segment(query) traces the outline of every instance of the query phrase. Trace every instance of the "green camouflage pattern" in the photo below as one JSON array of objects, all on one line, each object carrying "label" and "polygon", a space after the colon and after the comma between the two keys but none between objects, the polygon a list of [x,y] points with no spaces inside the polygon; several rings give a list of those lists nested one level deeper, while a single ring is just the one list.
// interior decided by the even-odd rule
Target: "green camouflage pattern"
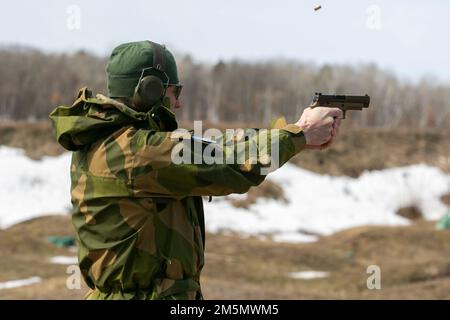
[{"label": "green camouflage pattern", "polygon": [[[171,151],[178,142],[170,137],[170,132],[160,131],[160,125],[153,121],[151,115],[137,112],[122,103],[99,94],[94,98],[89,90],[82,88],[79,93],[78,98],[71,107],[59,106],[50,114],[56,138],[63,147],[73,152],[71,167],[71,200],[73,205],[72,220],[77,233],[79,266],[85,281],[91,289],[86,299],[201,299],[200,274],[204,264],[205,230],[202,196],[216,196],[247,192],[250,187],[260,184],[265,178],[258,170],[268,163],[246,161],[242,164],[174,164],[171,160]],[[281,130],[275,130],[279,141],[280,166],[305,147],[306,142],[300,128],[294,125],[288,125]],[[256,137],[235,143],[258,144]],[[216,137],[217,144],[225,145],[224,137]],[[225,153],[232,152],[225,147]]]}]

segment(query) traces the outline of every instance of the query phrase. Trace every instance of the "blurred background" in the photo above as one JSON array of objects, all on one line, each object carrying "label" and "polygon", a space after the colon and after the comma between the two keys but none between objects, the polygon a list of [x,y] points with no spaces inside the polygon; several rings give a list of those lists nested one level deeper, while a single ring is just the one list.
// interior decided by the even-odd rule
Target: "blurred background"
[{"label": "blurred background", "polygon": [[82,299],[87,286],[76,281],[77,250],[70,218],[69,171],[70,156],[54,140],[48,115],[57,105],[71,105],[81,87],[86,86],[94,92],[106,93],[105,65],[110,51],[120,43],[147,39],[165,44],[176,55],[180,78],[184,85],[181,98],[184,107],[176,112],[182,127],[191,128],[194,120],[203,120],[203,127],[228,128],[267,127],[272,119],[282,116],[295,123],[316,92],[372,96],[370,108],[360,112],[349,112],[335,143],[327,151],[304,151],[247,194],[216,198],[205,206],[207,235],[206,264],[202,279],[206,299],[450,299],[450,48],[442,39],[442,33],[450,29],[450,3],[444,0],[422,1],[368,1],[364,0],[320,1],[217,0],[169,1],[61,1],[43,0],[32,2],[18,0],[0,2],[0,126],[0,299]]}]

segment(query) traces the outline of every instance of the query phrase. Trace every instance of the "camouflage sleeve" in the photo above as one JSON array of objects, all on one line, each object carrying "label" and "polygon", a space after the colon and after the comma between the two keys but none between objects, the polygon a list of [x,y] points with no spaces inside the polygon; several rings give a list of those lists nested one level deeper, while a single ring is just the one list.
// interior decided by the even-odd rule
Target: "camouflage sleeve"
[{"label": "camouflage sleeve", "polygon": [[207,196],[215,196],[246,192],[251,187],[260,184],[269,172],[274,170],[282,165],[305,147],[306,143],[303,133],[298,126],[290,124],[284,126],[280,129],[247,129],[230,134],[212,135],[211,140],[195,138],[187,132],[153,132],[146,130],[137,130],[133,135],[131,143],[131,152],[134,156],[131,174],[134,192],[136,196]]}]

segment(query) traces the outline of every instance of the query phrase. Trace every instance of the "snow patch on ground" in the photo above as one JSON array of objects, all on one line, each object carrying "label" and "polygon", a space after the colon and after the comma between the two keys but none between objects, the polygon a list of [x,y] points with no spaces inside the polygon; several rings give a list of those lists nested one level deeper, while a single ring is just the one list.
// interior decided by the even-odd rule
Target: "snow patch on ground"
[{"label": "snow patch on ground", "polygon": [[294,279],[308,280],[315,279],[325,278],[329,276],[329,272],[324,271],[320,271],[308,270],[309,271],[304,271],[294,272],[290,273],[289,276],[290,277]]},{"label": "snow patch on ground", "polygon": [[13,280],[5,282],[0,282],[0,290],[16,288],[30,285],[39,283],[43,280],[39,277],[32,277],[25,279]]},{"label": "snow patch on ground", "polygon": [[440,202],[440,196],[450,191],[450,176],[439,169],[425,165],[415,165],[406,167],[367,172],[356,178],[321,175],[302,169],[290,164],[287,164],[267,177],[282,187],[289,203],[285,204],[274,200],[260,199],[248,209],[234,208],[228,201],[213,199],[212,203],[205,203],[206,223],[209,230],[215,232],[228,229],[248,234],[270,234],[277,241],[308,242],[316,240],[320,235],[328,235],[346,229],[366,225],[378,225],[397,226],[408,225],[410,221],[397,215],[396,211],[403,206],[416,205],[423,213],[425,219],[432,220],[439,219],[447,210],[446,206]]},{"label": "snow patch on ground", "polygon": [[70,209],[71,205],[70,200],[70,174],[69,170],[70,154],[66,153],[58,157],[45,157],[38,161],[27,158],[21,149],[0,146],[0,228],[6,228],[14,224],[25,221],[38,216],[53,214],[67,213]]},{"label": "snow patch on ground", "polygon": [[49,259],[49,262],[55,264],[74,265],[78,265],[78,258],[75,256],[56,256]]},{"label": "snow patch on ground", "polygon": [[[285,165],[267,177],[282,187],[289,204],[274,200],[260,199],[248,209],[236,208],[231,205],[230,198],[243,198],[242,194],[229,197],[214,197],[212,202],[205,202],[205,217],[207,230],[211,232],[228,231],[240,233],[247,236],[269,236],[276,241],[305,242],[316,241],[319,237],[357,226],[370,225],[400,226],[410,224],[409,220],[399,216],[395,212],[403,206],[415,205],[422,211],[425,219],[432,220],[439,219],[447,210],[446,206],[439,201],[440,196],[450,191],[450,176],[437,168],[422,164],[405,167],[366,172],[357,178],[328,176],[314,173],[290,164]],[[21,150],[0,145],[0,228],[6,228],[14,224],[36,217],[51,214],[69,213],[71,207],[70,198],[70,152],[57,157],[45,157],[38,161],[27,158]]]}]

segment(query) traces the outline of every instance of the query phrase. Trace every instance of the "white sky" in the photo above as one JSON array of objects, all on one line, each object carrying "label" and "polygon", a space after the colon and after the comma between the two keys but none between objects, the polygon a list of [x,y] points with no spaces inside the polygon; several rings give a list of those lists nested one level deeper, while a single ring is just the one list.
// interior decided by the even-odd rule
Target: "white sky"
[{"label": "white sky", "polygon": [[[270,0],[196,0],[146,1],[132,0],[122,1],[48,0],[32,1],[16,0],[0,2],[0,44],[18,44],[29,45],[48,51],[68,51],[82,49],[104,55],[109,54],[113,47],[121,42],[148,39],[164,43],[177,52],[189,53],[198,60],[212,62],[222,59],[241,58],[249,61],[280,57],[315,63],[346,63],[373,62],[382,67],[396,72],[401,78],[415,80],[425,76],[450,83],[450,46],[445,32],[450,32],[450,1],[446,0],[340,0]],[[381,29],[368,28],[368,23],[373,22],[376,14],[368,8],[373,5],[379,7]],[[77,22],[75,16],[69,12],[72,4],[80,9],[80,28],[70,29],[67,23]],[[316,4],[321,4],[323,9],[316,11],[312,10]]]}]

